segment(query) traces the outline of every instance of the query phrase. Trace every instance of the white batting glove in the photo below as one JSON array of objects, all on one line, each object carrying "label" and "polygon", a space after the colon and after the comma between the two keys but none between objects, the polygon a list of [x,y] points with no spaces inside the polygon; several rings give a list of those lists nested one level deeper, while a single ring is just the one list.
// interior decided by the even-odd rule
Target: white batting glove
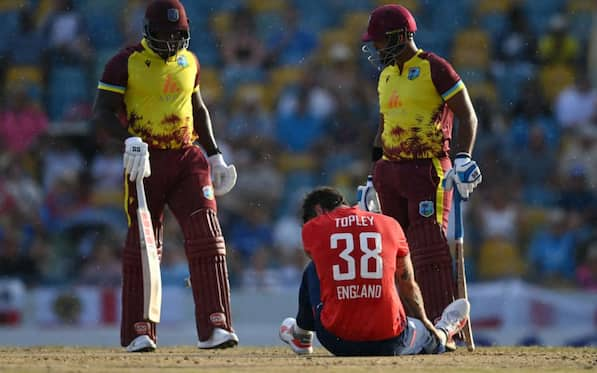
[{"label": "white batting glove", "polygon": [[125,150],[123,158],[123,166],[125,170],[125,174],[128,174],[130,182],[142,179],[151,175],[151,171],[150,167],[149,158],[148,144],[138,137],[130,137],[125,140]]},{"label": "white batting glove", "polygon": [[237,173],[234,165],[227,165],[223,158],[222,154],[218,153],[208,157],[208,161],[211,169],[211,176],[214,189],[214,194],[217,196],[226,194],[234,187],[237,179]]},{"label": "white batting glove", "polygon": [[474,189],[482,180],[481,172],[475,161],[471,160],[470,156],[466,153],[458,153],[455,158],[453,168],[447,172],[444,182],[444,188],[447,190],[451,190],[455,184],[462,200],[467,200]]},{"label": "white batting glove", "polygon": [[359,185],[357,188],[357,193],[358,207],[362,210],[371,212],[380,213],[381,211],[378,195],[373,185],[372,176],[368,174],[366,185]]}]

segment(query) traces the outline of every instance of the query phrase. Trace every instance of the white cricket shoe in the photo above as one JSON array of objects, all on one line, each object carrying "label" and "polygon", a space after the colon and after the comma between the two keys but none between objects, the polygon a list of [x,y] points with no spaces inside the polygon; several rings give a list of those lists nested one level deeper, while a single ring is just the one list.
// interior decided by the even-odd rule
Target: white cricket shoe
[{"label": "white cricket shoe", "polygon": [[313,339],[313,332],[309,331],[305,334],[299,334],[294,332],[296,324],[296,319],[289,317],[284,320],[281,325],[279,331],[279,336],[282,341],[288,344],[295,353],[300,355],[307,354],[311,354],[313,351],[312,343]]},{"label": "white cricket shoe", "polygon": [[239,340],[236,334],[228,331],[221,328],[215,328],[211,336],[208,340],[204,341],[198,341],[198,348],[203,349],[223,349],[238,346]]},{"label": "white cricket shoe", "polygon": [[140,335],[133,340],[126,348],[126,352],[151,352],[156,350],[156,343],[147,335]]},{"label": "white cricket shoe", "polygon": [[448,342],[453,339],[451,338],[462,329],[468,320],[470,311],[470,303],[465,299],[457,299],[451,303],[445,308],[439,321],[435,326],[437,328],[442,330],[446,333]]}]

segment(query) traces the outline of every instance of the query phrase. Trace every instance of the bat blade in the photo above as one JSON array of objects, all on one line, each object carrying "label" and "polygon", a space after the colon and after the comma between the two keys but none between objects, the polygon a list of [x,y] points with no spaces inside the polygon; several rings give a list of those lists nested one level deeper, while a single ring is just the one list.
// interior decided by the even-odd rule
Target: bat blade
[{"label": "bat blade", "polygon": [[145,319],[156,323],[160,323],[162,296],[162,289],[160,268],[160,264],[151,216],[146,204],[144,190],[142,182],[137,184],[138,204],[137,215],[138,219],[142,264],[144,305],[143,310]]},{"label": "bat blade", "polygon": [[[457,241],[455,249],[457,264],[457,286],[458,298],[463,298],[468,300],[468,296],[466,279],[466,275],[464,261],[464,251],[462,242]],[[475,350],[475,346],[470,319],[470,316],[462,330],[463,335],[468,351],[472,352]]]}]

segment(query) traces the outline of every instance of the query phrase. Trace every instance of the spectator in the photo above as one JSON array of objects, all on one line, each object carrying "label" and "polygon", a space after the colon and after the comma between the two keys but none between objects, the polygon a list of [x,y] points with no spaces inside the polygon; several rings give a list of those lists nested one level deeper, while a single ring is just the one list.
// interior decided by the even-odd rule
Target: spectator
[{"label": "spectator", "polygon": [[46,43],[50,57],[54,61],[59,61],[64,63],[85,64],[91,61],[94,52],[89,40],[82,14],[75,9],[73,0],[54,0],[54,6],[53,10],[48,16],[43,33],[46,37]]},{"label": "spectator", "polygon": [[284,11],[284,26],[279,32],[274,34],[273,38],[268,42],[267,63],[268,66],[291,65],[300,65],[305,63],[317,45],[317,38],[315,34],[308,30],[300,26],[301,17],[297,8],[296,8],[289,3]]},{"label": "spectator", "polygon": [[504,183],[499,186],[490,186],[488,191],[489,197],[483,206],[478,206],[473,212],[475,221],[478,222],[482,241],[479,251],[478,268],[478,277],[485,280],[514,276],[522,276],[524,268],[523,260],[518,243],[518,228],[520,221],[520,206],[510,193],[505,193],[504,190],[515,190],[509,183]]},{"label": "spectator", "polygon": [[263,72],[266,56],[266,50],[262,41],[258,38],[256,28],[254,16],[250,9],[241,7],[232,12],[231,28],[226,34],[220,36],[223,61],[224,62],[222,79],[226,88],[230,91],[234,89],[237,84],[244,82],[259,81],[263,80],[264,70]]},{"label": "spectator", "polygon": [[46,45],[44,44],[43,35],[36,22],[35,15],[35,9],[31,6],[24,6],[19,12],[19,20],[18,29],[16,33],[7,39],[8,47],[8,62],[13,65],[18,66],[31,66],[38,67],[42,64],[44,56],[43,55]]},{"label": "spectator", "polygon": [[530,127],[528,143],[524,147],[514,154],[513,170],[522,183],[523,189],[523,197],[526,203],[532,205],[549,205],[555,203],[555,183],[556,174],[552,171],[557,162],[557,150],[548,146],[544,129],[540,125],[536,124]]},{"label": "spectator", "polygon": [[556,14],[550,18],[548,33],[539,39],[539,43],[538,50],[540,62],[545,65],[576,65],[580,61],[581,54],[579,41],[569,32],[569,27],[568,20],[564,14]]},{"label": "spectator", "polygon": [[557,97],[555,102],[554,113],[559,124],[563,129],[570,130],[578,129],[579,127],[587,125],[593,117],[597,116],[597,91],[592,85],[588,73],[585,68],[577,71],[576,78],[574,84],[561,91]]},{"label": "spectator", "polygon": [[497,38],[498,41],[495,55],[497,60],[503,63],[515,64],[528,70],[536,58],[536,53],[537,41],[532,31],[529,26],[529,21],[521,4],[515,4],[509,10],[507,15],[509,27],[507,27],[500,37]]},{"label": "spectator", "polygon": [[542,229],[538,229],[532,236],[530,245],[528,251],[528,265],[530,278],[535,281],[545,284],[570,284],[574,278],[576,251],[576,242],[574,232],[568,229],[568,216],[563,210],[557,209],[549,212],[547,226]]},{"label": "spectator", "polygon": [[42,135],[45,135],[48,129],[48,119],[42,108],[29,96],[25,86],[16,86],[8,99],[7,106],[0,113],[0,143],[2,147],[14,155],[20,156],[27,151],[36,145]]}]

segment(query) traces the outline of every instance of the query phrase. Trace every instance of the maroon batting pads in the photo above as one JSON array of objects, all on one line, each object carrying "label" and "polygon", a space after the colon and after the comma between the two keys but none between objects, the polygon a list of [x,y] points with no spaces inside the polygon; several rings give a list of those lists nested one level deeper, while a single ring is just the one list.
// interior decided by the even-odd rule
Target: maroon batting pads
[{"label": "maroon batting pads", "polygon": [[121,332],[121,346],[126,347],[137,336],[146,334],[155,342],[157,341],[156,334],[156,327],[155,323],[143,320],[143,277],[140,251],[139,234],[136,224],[130,225],[135,229],[129,229],[122,260],[122,309]]},{"label": "maroon batting pads", "polygon": [[440,317],[444,308],[453,301],[455,292],[455,283],[453,275],[452,262],[449,245],[441,228],[434,220],[430,219],[410,227],[407,232],[407,238],[409,245],[415,273],[415,278],[421,289],[427,316],[433,322]]},{"label": "maroon batting pads", "polygon": [[215,210],[209,209],[200,209],[192,214],[185,222],[181,222],[185,239],[185,249],[189,265],[193,295],[195,304],[195,313],[198,336],[200,341],[206,341],[211,335],[215,326],[233,332],[230,311],[230,292],[226,261],[226,253],[225,244]]}]

